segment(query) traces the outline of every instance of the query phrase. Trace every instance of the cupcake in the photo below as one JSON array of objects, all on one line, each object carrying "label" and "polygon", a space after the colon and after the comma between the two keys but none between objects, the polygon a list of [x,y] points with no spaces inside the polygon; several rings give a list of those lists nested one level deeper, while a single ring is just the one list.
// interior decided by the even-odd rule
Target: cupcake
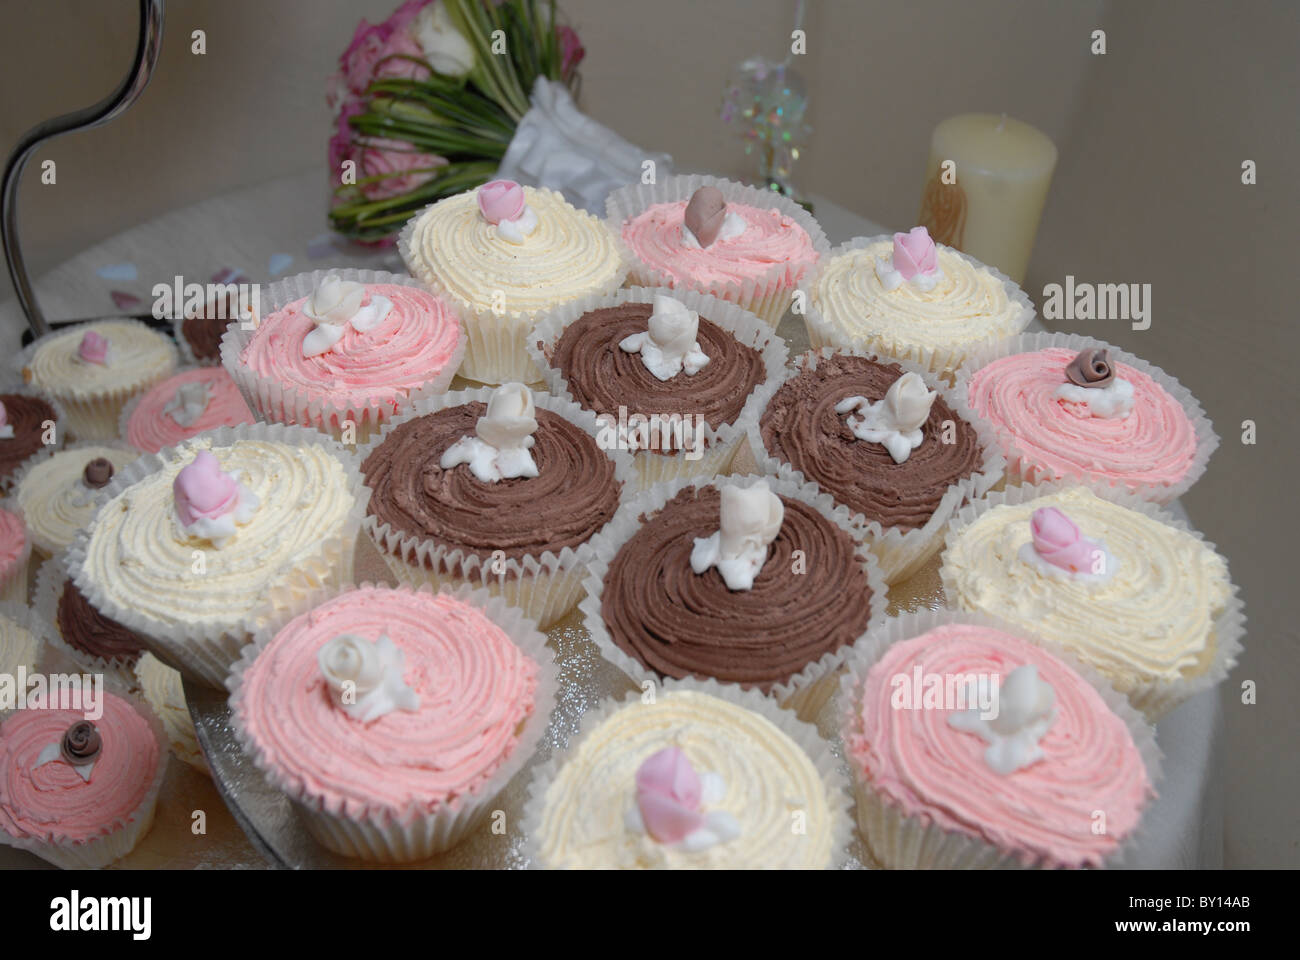
[{"label": "cupcake", "polygon": [[399,580],[413,584],[467,584],[489,588],[546,628],[572,609],[581,592],[592,537],[611,520],[634,473],[629,455],[598,442],[601,431],[594,415],[561,396],[535,395],[517,383],[429,398],[384,427],[383,433],[360,453],[365,482],[371,493],[364,527]]},{"label": "cupcake", "polygon": [[135,680],[143,699],[160,719],[173,755],[200,772],[210,775],[210,769],[200,747],[192,717],[189,711],[184,692],[181,674],[146,651],[134,664]]},{"label": "cupcake", "polygon": [[80,530],[86,527],[96,512],[96,496],[118,472],[138,458],[139,452],[116,445],[76,443],[50,456],[37,456],[18,474],[14,499],[26,519],[35,554],[40,559],[46,559],[67,548]]},{"label": "cupcake", "polygon": [[856,652],[842,687],[842,738],[857,787],[859,827],[877,861],[891,869],[1032,867],[1073,868],[1117,865],[1132,842],[1159,775],[1159,757],[1151,727],[1118,695],[1096,677],[1087,678],[1070,662],[988,619],[942,611],[927,611],[892,620]]},{"label": "cupcake", "polygon": [[949,605],[998,617],[1065,649],[1102,675],[1153,721],[1188,697],[1221,681],[1235,662],[1245,621],[1224,559],[1197,534],[1153,505],[1127,495],[1105,500],[1084,487],[1043,485],[994,493],[960,510],[949,529],[940,573]]},{"label": "cupcake", "polygon": [[772,191],[707,176],[683,175],[668,178],[654,185],[631,185],[612,192],[607,200],[607,224],[619,234],[633,257],[632,278],[637,285],[695,290],[736,304],[775,328],[790,305],[796,289],[829,249],[823,230],[808,212],[791,200]]},{"label": "cupcake", "polygon": [[630,500],[593,544],[595,555],[581,605],[589,633],[604,657],[638,682],[663,678],[708,678],[768,693],[810,719],[834,691],[835,674],[851,647],[885,611],[886,593],[874,556],[845,511],[811,486],[786,478],[750,477],[664,483]]},{"label": "cupcake", "polygon": [[233,321],[238,320],[251,326],[255,323],[256,314],[251,303],[241,308],[237,287],[229,288],[210,300],[200,309],[190,311],[173,323],[173,335],[179,347],[184,363],[209,366],[220,364],[220,345],[227,328]]},{"label": "cupcake", "polygon": [[32,548],[32,542],[22,516],[11,508],[15,505],[9,502],[10,509],[0,508],[0,603],[11,603],[25,604],[27,599],[29,561]]},{"label": "cupcake", "polygon": [[541,378],[526,350],[527,336],[537,315],[562,303],[590,295],[611,293],[622,285],[627,273],[626,257],[616,237],[600,220],[568,203],[560,193],[542,188],[522,187],[510,181],[497,180],[430,205],[409,221],[399,236],[399,250],[410,273],[450,299],[463,314],[468,341],[460,376],[483,383],[536,382]]},{"label": "cupcake", "polygon": [[0,723],[0,842],[29,851],[64,869],[99,869],[128,854],[149,831],[168,756],[157,719],[143,705],[101,687],[96,697],[96,716],[89,718],[84,705],[16,709]]},{"label": "cupcake", "polygon": [[1002,461],[990,432],[978,419],[959,414],[952,394],[932,375],[910,365],[880,360],[867,354],[826,349],[802,355],[758,415],[751,436],[755,457],[765,473],[775,473],[788,466],[862,519],[887,583],[901,582],[916,571],[940,546],[944,527],[959,505],[986,492],[1001,477]]},{"label": "cupcake", "polygon": [[61,448],[63,441],[63,422],[53,401],[39,392],[25,388],[10,388],[0,393],[0,493],[10,493],[19,468],[37,455],[47,455]]},{"label": "cupcake", "polygon": [[684,477],[710,477],[727,472],[737,448],[744,441],[747,423],[741,416],[748,402],[758,402],[770,395],[784,371],[787,353],[784,343],[767,325],[734,305],[691,291],[632,287],[604,297],[589,297],[568,305],[543,318],[530,337],[530,351],[551,392],[566,394],[617,434],[620,447],[632,450],[640,487]]},{"label": "cupcake", "polygon": [[349,443],[362,443],[395,413],[406,407],[413,392],[441,393],[446,390],[464,355],[465,335],[454,307],[409,278],[365,269],[306,273],[272,284],[266,292],[261,321],[251,331],[236,323],[229,327],[223,339],[222,362],[262,420],[315,427]]},{"label": "cupcake", "polygon": [[1008,462],[1008,477],[1014,484],[1067,479],[1103,490],[1114,489],[1166,504],[1186,492],[1202,474],[1219,440],[1208,418],[1186,388],[1160,370],[1103,342],[1072,334],[1026,334],[974,355],[957,374],[958,402],[992,425]]},{"label": "cupcake", "polygon": [[954,249],[934,242],[924,227],[914,227],[910,232],[851,240],[834,249],[823,261],[809,287],[810,301],[805,321],[813,348],[828,346],[866,349],[901,360],[907,360],[947,379],[962,363],[965,357],[976,349],[1019,334],[1035,316],[1031,302],[1018,286],[999,272]]},{"label": "cupcake", "polygon": [[154,653],[198,681],[219,687],[244,644],[303,591],[350,580],[355,540],[368,494],[362,487],[353,457],[326,436],[306,428],[258,424],[214,430],[156,454],[147,454],[118,473],[102,493],[98,513],[68,551],[68,570],[76,586],[95,609],[140,636]]},{"label": "cupcake", "polygon": [[583,718],[581,731],[565,753],[540,766],[534,774],[524,812],[525,852],[535,867],[545,869],[826,869],[840,865],[851,830],[845,786],[836,758],[814,728],[759,694],[709,682],[669,682],[650,699],[636,692],[621,702],[609,699]]},{"label": "cupcake", "polygon": [[262,635],[237,663],[229,681],[233,724],[242,747],[273,785],[288,795],[312,834],[326,847],[339,854],[387,863],[422,860],[452,847],[479,824],[500,791],[534,752],[554,707],[557,687],[553,655],[532,622],[483,591],[440,592],[365,585],[346,591],[300,614],[275,633]]},{"label": "cupcake", "polygon": [[256,422],[236,384],[223,369],[211,367],[197,367],[185,370],[157,384],[128,404],[123,412],[120,435],[132,447],[143,452],[153,453],[203,432],[223,426],[233,426]]},{"label": "cupcake", "polygon": [[38,571],[33,604],[42,620],[56,627],[49,644],[82,670],[114,677],[125,689],[135,686],[135,667],[146,648],[143,640],[133,631],[98,611],[68,575],[64,555],[57,555],[44,563]]},{"label": "cupcake", "polygon": [[21,676],[20,670],[28,675],[36,673],[42,664],[47,643],[53,634],[49,625],[29,608],[26,603],[0,602],[0,676],[14,677],[15,691],[26,690],[25,684],[17,679]]},{"label": "cupcake", "polygon": [[65,410],[69,437],[94,443],[116,440],[122,410],[130,399],[173,373],[179,361],[176,346],[169,338],[139,321],[114,318],[81,324],[39,337],[19,355],[23,380],[53,397]]}]

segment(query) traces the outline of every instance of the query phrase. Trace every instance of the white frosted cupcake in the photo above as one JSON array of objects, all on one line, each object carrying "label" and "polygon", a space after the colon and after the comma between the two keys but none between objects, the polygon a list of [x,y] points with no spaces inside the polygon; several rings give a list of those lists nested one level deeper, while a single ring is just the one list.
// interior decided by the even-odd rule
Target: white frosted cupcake
[{"label": "white frosted cupcake", "polygon": [[534,772],[524,813],[525,852],[536,869],[829,869],[842,864],[851,830],[846,785],[837,760],[815,729],[761,695],[707,681],[673,681],[650,694],[632,693],[622,701],[608,700],[584,716],[581,730],[567,749]]},{"label": "white frosted cupcake", "polygon": [[43,662],[46,646],[53,634],[51,626],[25,603],[0,602],[0,675],[15,678],[15,690],[20,668],[30,675],[36,672]]},{"label": "white frosted cupcake", "polygon": [[259,424],[213,431],[157,453],[145,455],[117,474],[100,496],[100,510],[68,551],[68,568],[77,587],[97,610],[139,635],[160,658],[202,682],[218,687],[254,631],[270,621],[302,591],[350,580],[355,540],[367,498],[353,457],[331,439],[309,428]]},{"label": "white frosted cupcake", "polygon": [[134,665],[135,678],[141,696],[159,718],[162,724],[173,755],[202,773],[210,775],[210,769],[200,747],[193,721],[185,697],[181,674],[149,653],[144,653]]},{"label": "white frosted cupcake", "polygon": [[175,372],[180,355],[171,339],[137,320],[111,319],[80,324],[39,337],[20,354],[19,365],[24,381],[50,394],[66,411],[69,438],[98,442],[117,440],[121,413],[128,400]]},{"label": "white frosted cupcake", "polygon": [[628,270],[625,254],[616,238],[599,219],[570,205],[559,192],[498,180],[434,203],[411,219],[399,235],[399,249],[410,273],[437,291],[446,294],[462,312],[469,341],[459,375],[483,383],[538,382],[541,378],[525,348],[527,334],[540,313],[567,301],[594,294],[611,293],[622,285]]},{"label": "white frosted cupcake", "polygon": [[51,455],[38,455],[22,468],[16,480],[14,500],[26,519],[37,559],[48,559],[69,547],[77,534],[89,524],[97,507],[96,496],[116,474],[139,457],[138,451],[115,444],[75,443]]}]

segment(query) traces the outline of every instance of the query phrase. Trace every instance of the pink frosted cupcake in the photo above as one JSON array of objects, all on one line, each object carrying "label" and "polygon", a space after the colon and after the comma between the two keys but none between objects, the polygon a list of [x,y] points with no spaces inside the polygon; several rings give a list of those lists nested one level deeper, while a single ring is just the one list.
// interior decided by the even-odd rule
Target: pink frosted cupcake
[{"label": "pink frosted cupcake", "polygon": [[219,367],[200,367],[184,371],[158,384],[129,404],[123,413],[121,434],[128,444],[141,452],[154,453],[203,432],[223,426],[233,426],[255,422],[246,402],[229,374]]},{"label": "pink frosted cupcake", "polygon": [[799,283],[829,249],[824,233],[811,215],[789,199],[767,190],[715,178],[691,175],[673,177],[654,185],[632,185],[613,192],[607,200],[607,224],[620,235],[633,257],[632,280],[640,286],[686,287],[737,304],[775,327],[784,314]]},{"label": "pink frosted cupcake", "polygon": [[396,412],[404,410],[413,394],[436,394],[445,391],[464,357],[465,335],[456,311],[442,298],[426,290],[410,278],[366,269],[304,273],[270,285],[260,321],[252,331],[231,323],[222,340],[222,362],[259,418],[265,421],[311,426],[349,442],[362,443]]},{"label": "pink frosted cupcake", "polygon": [[0,508],[0,602],[27,603],[28,573],[32,544],[22,516],[10,509]]}]

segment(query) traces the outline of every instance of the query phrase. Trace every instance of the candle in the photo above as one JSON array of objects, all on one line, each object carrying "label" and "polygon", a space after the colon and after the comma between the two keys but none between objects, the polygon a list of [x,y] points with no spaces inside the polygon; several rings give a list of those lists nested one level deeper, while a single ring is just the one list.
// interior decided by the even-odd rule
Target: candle
[{"label": "candle", "polygon": [[1032,126],[1002,114],[962,114],[944,120],[934,129],[919,222],[927,227],[932,237],[1002,271],[1018,284],[1023,281],[1058,152],[1050,138]]}]

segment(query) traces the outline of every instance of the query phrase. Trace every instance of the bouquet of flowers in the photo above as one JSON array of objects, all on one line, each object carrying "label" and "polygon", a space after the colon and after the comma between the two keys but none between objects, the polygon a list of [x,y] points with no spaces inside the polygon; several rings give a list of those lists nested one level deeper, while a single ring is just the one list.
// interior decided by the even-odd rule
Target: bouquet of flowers
[{"label": "bouquet of flowers", "polygon": [[362,20],[328,84],[327,99],[336,112],[336,128],[328,146],[333,196],[329,215],[333,230],[361,242],[389,243],[408,219],[427,204],[485,183],[497,169],[529,105],[529,93],[540,76],[576,92],[579,82],[577,68],[585,52],[575,31],[557,22],[555,0],[406,0],[385,22],[375,25]]}]

